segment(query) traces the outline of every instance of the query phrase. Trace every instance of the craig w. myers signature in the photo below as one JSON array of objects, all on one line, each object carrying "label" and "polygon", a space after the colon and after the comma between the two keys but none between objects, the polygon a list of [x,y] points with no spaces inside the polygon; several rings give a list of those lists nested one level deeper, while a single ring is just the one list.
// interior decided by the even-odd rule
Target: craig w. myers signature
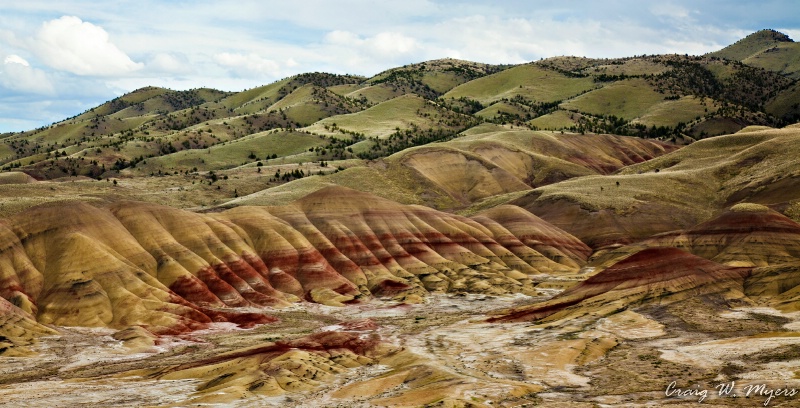
[{"label": "craig w. myers signature", "polygon": [[767,406],[776,398],[792,398],[800,392],[794,388],[774,388],[765,383],[755,384],[748,384],[737,388],[735,381],[716,384],[712,390],[695,385],[685,388],[678,388],[677,381],[673,381],[666,387],[665,396],[673,398],[685,398],[690,397],[697,398],[697,401],[701,403],[706,400],[709,396],[715,395],[718,397],[739,398],[764,397],[763,406]]}]

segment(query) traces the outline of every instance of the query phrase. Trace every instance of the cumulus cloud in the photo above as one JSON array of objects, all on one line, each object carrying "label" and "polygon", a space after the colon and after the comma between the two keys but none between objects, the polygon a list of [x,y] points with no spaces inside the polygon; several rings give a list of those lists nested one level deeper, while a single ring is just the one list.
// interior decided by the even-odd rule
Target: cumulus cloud
[{"label": "cumulus cloud", "polygon": [[5,57],[4,62],[0,71],[0,86],[6,89],[22,93],[29,93],[50,95],[54,93],[54,87],[44,71],[31,67],[28,61],[17,55],[13,54]]},{"label": "cumulus cloud", "polygon": [[79,75],[88,75],[109,76],[126,74],[142,68],[143,64],[134,62],[110,40],[108,33],[102,28],[73,16],[63,16],[63,17],[43,23],[33,40],[32,49],[43,62],[53,68]]}]

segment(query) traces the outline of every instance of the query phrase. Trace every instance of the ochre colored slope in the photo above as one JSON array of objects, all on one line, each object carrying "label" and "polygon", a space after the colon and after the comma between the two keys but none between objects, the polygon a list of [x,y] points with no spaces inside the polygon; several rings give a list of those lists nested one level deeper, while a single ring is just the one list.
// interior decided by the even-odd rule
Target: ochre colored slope
[{"label": "ochre colored slope", "polygon": [[[483,291],[494,285],[492,292],[514,291],[515,281],[505,276],[540,272],[549,273],[572,270],[585,261],[578,255],[564,258],[560,264],[547,256],[547,250],[558,252],[564,251],[562,241],[580,245],[573,238],[560,234],[553,238],[553,244],[540,252],[528,246],[523,250],[519,248],[521,242],[516,236],[498,235],[484,224],[480,218],[472,219],[441,213],[424,207],[404,206],[360,192],[334,186],[311,194],[295,203],[300,213],[284,207],[278,215],[300,230],[337,270],[342,272],[353,271],[354,276],[347,279],[358,284],[363,279],[359,273],[363,273],[369,290],[377,293],[390,292],[406,285],[434,291]],[[506,240],[501,244],[498,240],[499,236]],[[488,281],[494,281],[492,285],[486,286]],[[508,207],[509,212],[516,207]]]},{"label": "ochre colored slope", "polygon": [[800,166],[796,160],[798,129],[795,125],[780,129],[759,130],[705,139],[648,161],[622,168],[617,173],[603,177],[581,177],[541,187],[511,203],[520,206],[576,236],[593,248],[600,248],[614,244],[631,244],[660,233],[689,228],[711,219],[727,208],[742,202],[756,203],[778,208],[794,205],[800,201]]},{"label": "ochre colored slope", "polygon": [[446,192],[458,202],[469,203],[490,196],[529,189],[530,187],[513,174],[478,155],[468,152],[434,146],[425,146],[410,153],[401,158],[403,165],[415,170],[420,177],[430,180],[438,189]]},{"label": "ochre colored slope", "polygon": [[675,248],[649,248],[632,255],[545,302],[514,309],[491,319],[495,321],[558,320],[563,318],[587,315],[604,316],[630,307],[652,302],[668,303],[699,295],[715,295],[732,302],[748,302],[744,293],[744,279],[749,276],[751,268],[728,267],[696,256]]},{"label": "ochre colored slope", "polygon": [[[30,262],[19,269],[10,269],[11,276],[4,281],[20,281],[23,295],[30,300],[32,312],[41,323],[73,326],[118,327],[141,325],[156,333],[178,332],[201,327],[214,320],[239,322],[244,325],[268,322],[271,318],[261,315],[233,315],[202,308],[223,305],[212,301],[191,303],[168,288],[178,261],[170,256],[178,251],[168,244],[152,253],[146,250],[150,244],[145,238],[140,243],[114,214],[112,209],[98,209],[82,202],[58,207],[42,206],[20,214],[9,220],[24,249],[23,253]],[[13,258],[9,262],[18,261],[22,255],[19,251],[7,250],[0,253],[0,258]],[[157,231],[158,223],[140,223],[138,227]],[[179,257],[195,273],[201,273],[184,257]],[[147,206],[140,206],[137,213],[147,215]],[[194,248],[202,255],[200,248]]]},{"label": "ochre colored slope", "polygon": [[200,214],[158,205],[122,201],[102,208],[83,203],[40,206],[14,216],[0,226],[6,247],[0,250],[0,295],[20,308],[18,314],[35,316],[40,323],[73,326],[115,327],[142,326],[155,333],[176,333],[203,327],[213,321],[229,321],[245,327],[274,320],[257,309],[266,306],[282,306],[301,299],[331,305],[341,305],[374,295],[410,299],[432,292],[534,293],[529,275],[575,272],[585,261],[590,249],[573,237],[515,206],[502,206],[472,219],[415,206],[407,206],[342,187],[331,187],[316,192],[286,207],[239,207],[222,213]]},{"label": "ochre colored slope", "polygon": [[753,204],[738,204],[716,218],[685,231],[664,234],[645,241],[642,245],[653,246],[666,246],[680,248],[715,262],[732,266],[766,266],[792,262],[800,260],[800,225],[783,215],[764,206]]},{"label": "ochre colored slope", "polygon": [[525,190],[580,176],[603,174],[609,174],[625,166],[643,162],[676,150],[676,146],[652,140],[610,135],[584,135],[537,131],[506,129],[466,135],[450,141],[408,149],[387,158],[387,162],[400,164],[412,170],[414,175],[448,196],[455,202],[467,204],[495,195]]},{"label": "ochre colored slope", "polygon": [[0,297],[0,356],[11,357],[25,355],[30,352],[25,346],[34,342],[36,337],[46,334],[54,334],[57,332],[36,322],[35,317],[17,307],[6,299]]},{"label": "ochre colored slope", "polygon": [[[678,146],[667,144],[660,141],[613,135],[596,135],[562,134],[555,132],[520,130],[499,130],[465,136],[440,144],[464,155],[473,154],[506,171],[530,185],[543,185],[575,176],[593,174],[609,174],[621,168],[655,158],[678,149]],[[437,146],[425,146],[400,153],[389,159],[402,158],[409,160],[417,156],[439,154],[441,149]],[[561,176],[550,173],[561,172]]]},{"label": "ochre colored slope", "polygon": [[386,345],[382,344],[378,336],[357,331],[326,331],[289,341],[280,341],[250,348],[241,349],[180,365],[136,371],[128,373],[166,380],[195,379],[201,380],[191,401],[195,403],[229,403],[241,398],[255,395],[275,396],[287,393],[314,390],[323,383],[332,380],[348,369],[370,364],[390,350]]},{"label": "ochre colored slope", "polygon": [[[527,248],[531,248],[546,256],[551,260],[578,267],[584,263],[592,251],[582,242],[576,238],[562,233],[556,228],[540,218],[518,207],[510,205],[502,205],[475,215],[474,219],[493,231],[494,235],[503,246],[512,250],[528,251]],[[503,240],[509,240],[506,245]]]}]

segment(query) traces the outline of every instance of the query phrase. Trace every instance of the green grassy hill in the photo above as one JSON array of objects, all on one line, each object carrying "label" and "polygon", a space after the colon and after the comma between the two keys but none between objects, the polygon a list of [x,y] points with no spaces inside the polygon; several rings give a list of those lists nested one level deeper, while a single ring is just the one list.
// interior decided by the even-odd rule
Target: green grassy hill
[{"label": "green grassy hill", "polygon": [[468,61],[447,58],[445,59],[433,60],[391,69],[378,74],[368,80],[368,84],[398,90],[404,93],[414,93],[428,99],[433,99],[444,94],[457,86],[488,75],[504,70],[507,66],[482,64]]},{"label": "green grassy hill", "polygon": [[774,30],[767,29],[755,32],[718,51],[713,52],[708,55],[731,60],[741,61],[752,56],[763,52],[779,44],[793,41],[787,35]]},{"label": "green grassy hill", "polygon": [[748,65],[761,68],[782,74],[795,79],[800,79],[800,45],[784,34],[774,30],[761,30],[746,37],[729,46],[707,55],[725,59],[742,62]]},{"label": "green grassy hill", "polygon": [[311,148],[324,145],[326,141],[318,136],[302,132],[274,130],[250,135],[237,139],[217,144],[205,149],[189,149],[145,160],[135,168],[135,174],[145,175],[159,171],[172,173],[176,171],[183,173],[193,169],[216,170],[233,168],[250,163],[265,162],[269,163],[273,154],[285,160],[291,160],[292,156],[304,154]]},{"label": "green grassy hill", "polygon": [[657,92],[652,85],[642,79],[629,79],[612,83],[600,89],[581,95],[562,104],[562,108],[591,114],[596,116],[613,115],[629,120],[641,117],[651,108],[664,100],[664,95]]},{"label": "green grassy hill", "polygon": [[[544,139],[564,134],[565,141],[577,135],[617,146],[600,134],[629,135],[683,143],[738,131],[751,125],[781,127],[800,119],[800,91],[792,70],[794,42],[775,32],[758,32],[716,53],[704,56],[668,55],[607,59],[556,57],[514,66],[485,64],[451,59],[434,60],[394,68],[370,77],[321,73],[299,74],[267,85],[235,93],[204,89],[180,91],[149,87],[126,94],[67,120],[39,129],[0,136],[0,169],[11,172],[22,172],[39,180],[120,179],[146,190],[149,183],[162,189],[150,196],[182,204],[212,205],[259,191],[349,182],[347,174],[372,175],[382,182],[368,183],[376,193],[383,182],[402,187],[386,190],[408,202],[422,202],[442,208],[465,208],[526,189],[603,171],[565,153],[577,146],[540,152],[541,130],[555,131]],[[411,183],[422,183],[436,193],[412,200],[417,191],[383,173],[374,163],[389,163]],[[445,163],[471,181],[460,182],[435,167]],[[198,200],[165,193],[175,188],[198,193]],[[212,173],[229,179],[208,184]]]},{"label": "green grassy hill", "polygon": [[582,93],[595,87],[591,78],[572,77],[553,70],[544,68],[536,64],[524,64],[467,83],[456,87],[443,95],[443,99],[452,99],[467,98],[475,100],[484,105],[488,105],[502,99],[512,99],[518,96],[531,101],[540,102],[550,102],[559,101]]},{"label": "green grassy hill", "polygon": [[346,136],[356,134],[366,137],[385,138],[398,131],[413,129],[430,130],[428,129],[459,130],[472,120],[467,116],[453,112],[440,105],[413,94],[407,94],[376,105],[365,110],[351,114],[334,116],[321,120],[305,129],[308,131],[329,136]]}]

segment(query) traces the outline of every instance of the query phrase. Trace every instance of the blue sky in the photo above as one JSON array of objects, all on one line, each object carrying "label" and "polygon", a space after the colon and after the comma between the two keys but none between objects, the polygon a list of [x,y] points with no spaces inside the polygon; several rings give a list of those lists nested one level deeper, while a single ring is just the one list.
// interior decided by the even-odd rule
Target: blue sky
[{"label": "blue sky", "polygon": [[443,0],[408,0],[400,2],[300,0],[288,1],[78,1],[0,0],[0,132],[27,130],[62,120],[124,93],[148,85],[180,89],[207,87],[233,91],[256,87],[297,73],[319,71],[371,76],[387,68],[432,59],[450,57],[489,63],[520,63],[558,55],[617,57],[644,54],[677,53],[701,54],[721,48],[761,28],[773,28],[800,39],[800,2],[795,0],[737,1],[667,0],[650,2],[641,0],[571,1],[512,1],[490,2]]}]

